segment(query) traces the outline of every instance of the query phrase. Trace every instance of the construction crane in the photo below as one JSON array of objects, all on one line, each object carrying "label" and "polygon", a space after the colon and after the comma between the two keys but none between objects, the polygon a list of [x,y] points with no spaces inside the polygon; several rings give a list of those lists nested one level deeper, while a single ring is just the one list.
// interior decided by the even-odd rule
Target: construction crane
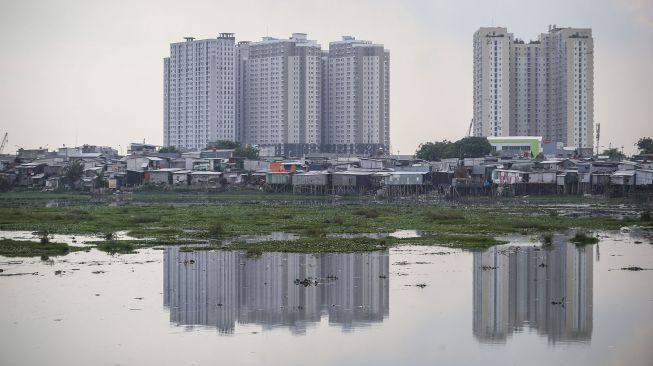
[{"label": "construction crane", "polygon": [[470,137],[472,128],[473,126],[473,118],[470,122],[467,133],[466,132],[466,137]]},{"label": "construction crane", "polygon": [[0,145],[0,154],[2,154],[4,150],[4,146],[5,147],[8,140],[8,133],[5,133],[5,134]]}]

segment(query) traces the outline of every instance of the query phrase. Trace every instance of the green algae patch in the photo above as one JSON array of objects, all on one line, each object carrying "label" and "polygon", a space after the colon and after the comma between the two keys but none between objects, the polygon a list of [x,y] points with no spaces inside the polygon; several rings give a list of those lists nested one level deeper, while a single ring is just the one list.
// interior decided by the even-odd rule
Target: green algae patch
[{"label": "green algae patch", "polygon": [[577,232],[571,239],[570,237],[570,242],[577,244],[575,245],[580,245],[595,244],[599,242],[599,239],[596,237],[590,236],[586,234],[581,232]]},{"label": "green algae patch", "polygon": [[454,248],[469,249],[482,249],[501,244],[506,244],[506,241],[498,240],[492,236],[472,235],[454,235],[449,234],[445,235],[439,235],[425,236],[414,238],[406,238],[398,239],[400,244],[423,245],[428,245],[445,246]]},{"label": "green algae patch", "polygon": [[0,255],[7,257],[26,257],[49,256],[62,256],[74,251],[88,250],[88,247],[72,247],[64,243],[59,243],[51,242],[43,243],[35,241],[31,241],[7,239],[2,239],[0,242]]},{"label": "green algae patch", "polygon": [[459,235],[438,235],[432,236],[399,239],[390,237],[382,238],[355,237],[351,238],[322,238],[308,237],[285,241],[267,241],[255,243],[236,242],[231,244],[223,245],[183,246],[180,250],[185,252],[215,250],[241,250],[246,252],[248,256],[256,256],[264,252],[282,252],[305,253],[334,253],[361,252],[385,250],[398,245],[433,245],[467,249],[483,249],[495,245],[507,243],[493,237],[485,236]]},{"label": "green algae patch", "polygon": [[136,249],[135,245],[128,241],[110,240],[99,243],[96,247],[99,250],[106,252],[110,254],[129,254],[134,253],[135,249]]},{"label": "green algae patch", "polygon": [[286,252],[307,253],[360,252],[384,250],[391,246],[391,241],[387,239],[377,239],[361,237],[355,238],[302,238],[290,241],[268,241],[257,243],[235,243],[228,245],[222,246],[221,249],[234,250],[241,250],[253,252]]}]

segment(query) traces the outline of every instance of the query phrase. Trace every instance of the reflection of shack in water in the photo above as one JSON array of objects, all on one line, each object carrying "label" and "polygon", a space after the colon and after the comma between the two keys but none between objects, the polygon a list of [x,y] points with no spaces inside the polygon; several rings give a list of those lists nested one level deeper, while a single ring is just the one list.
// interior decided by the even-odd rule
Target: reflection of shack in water
[{"label": "reflection of shack in water", "polygon": [[589,341],[592,333],[593,265],[593,246],[577,247],[571,244],[557,243],[550,249],[543,249],[533,246],[512,248],[508,246],[496,246],[484,252],[474,253],[473,305],[473,333],[480,342],[505,342],[506,338],[514,331],[520,332],[524,326],[534,329],[541,335],[547,335],[550,342]]},{"label": "reflection of shack in water", "polygon": [[[233,332],[236,322],[243,324],[253,323],[262,325],[264,329],[287,325],[295,333],[303,333],[306,327],[320,322],[323,314],[328,314],[329,323],[347,330],[377,322],[382,322],[389,312],[389,285],[388,281],[389,261],[387,252],[323,254],[319,255],[291,253],[265,253],[259,258],[249,259],[241,252],[221,251],[180,252],[178,248],[170,247],[164,251],[164,306],[169,307],[171,322],[183,325],[200,325],[217,327],[220,332]],[[295,279],[315,278],[320,284],[307,286],[295,284]]]}]

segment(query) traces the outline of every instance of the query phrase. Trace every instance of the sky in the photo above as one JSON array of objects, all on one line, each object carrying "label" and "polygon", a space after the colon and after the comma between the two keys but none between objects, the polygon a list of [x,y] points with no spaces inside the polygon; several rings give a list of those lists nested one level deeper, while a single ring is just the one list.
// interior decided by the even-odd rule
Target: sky
[{"label": "sky", "polygon": [[330,0],[186,1],[0,0],[0,114],[0,139],[7,131],[9,140],[4,152],[14,152],[19,148],[75,146],[83,144],[108,145],[126,151],[129,142],[163,143],[163,58],[169,54],[169,44],[190,36],[200,39],[217,37],[220,32],[234,32],[237,40],[258,40],[265,35],[286,39],[294,32],[306,33],[327,49],[328,43],[346,35],[383,44],[390,52],[390,102],[391,148],[394,153],[411,154],[422,142],[459,139],[465,136],[472,116],[472,35],[480,26],[504,26],[518,38],[528,41],[547,31],[549,25],[592,28],[594,40],[595,122],[601,124],[600,148],[617,147],[630,154],[635,152],[635,143],[641,136],[653,136],[653,118],[651,114],[653,75],[653,0],[444,1],[408,0]]}]

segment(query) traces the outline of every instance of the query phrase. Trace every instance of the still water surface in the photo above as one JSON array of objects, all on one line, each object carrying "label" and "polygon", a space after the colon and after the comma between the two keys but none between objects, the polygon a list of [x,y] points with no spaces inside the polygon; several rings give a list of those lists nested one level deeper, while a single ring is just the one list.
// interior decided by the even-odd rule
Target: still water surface
[{"label": "still water surface", "polygon": [[242,252],[180,252],[176,247],[143,250],[133,255],[110,256],[97,251],[79,252],[51,260],[0,258],[0,365],[202,365],[206,364],[283,365],[422,365],[433,364],[460,365],[479,364],[488,365],[537,364],[652,365],[653,359],[653,271],[624,271],[619,268],[631,265],[653,269],[653,246],[647,232],[605,233],[598,245],[578,247],[566,243],[564,236],[556,236],[553,247],[545,250],[528,238],[510,237],[511,243],[477,253],[446,248],[405,246],[385,252],[311,255],[287,253],[266,253],[257,258],[247,258]]}]

